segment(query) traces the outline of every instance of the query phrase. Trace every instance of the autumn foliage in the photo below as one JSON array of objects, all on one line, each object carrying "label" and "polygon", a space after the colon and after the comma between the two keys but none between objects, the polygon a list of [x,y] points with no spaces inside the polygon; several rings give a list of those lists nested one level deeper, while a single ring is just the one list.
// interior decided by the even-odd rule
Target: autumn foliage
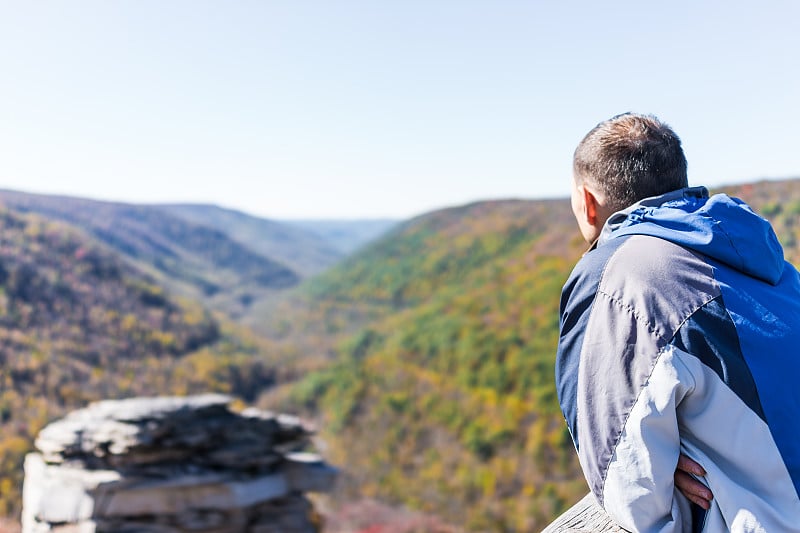
[{"label": "autumn foliage", "polygon": [[[227,244],[219,258],[203,248],[224,241],[216,232],[206,244],[193,229],[192,256],[212,259],[197,271],[184,270],[180,254],[161,261],[153,246],[131,256],[86,230],[36,215],[0,208],[0,515],[18,514],[22,459],[39,429],[50,420],[93,399],[212,391],[229,392],[261,407],[299,412],[317,421],[327,460],[343,469],[341,484],[329,509],[331,530],[379,533],[423,531],[536,531],[588,491],[557,403],[553,380],[560,288],[584,249],[567,200],[483,202],[434,212],[408,222],[331,269],[293,289],[252,289],[252,272],[272,272],[257,259],[235,260],[249,255]],[[800,263],[800,180],[726,187],[772,221],[790,262]],[[187,296],[203,293],[196,274],[220,287],[230,287],[232,299],[218,300],[210,293],[196,300]],[[235,319],[255,326],[258,336],[220,312],[235,309]],[[255,299],[245,304],[239,297],[245,293]],[[248,288],[237,293],[237,278]]]},{"label": "autumn foliage", "polygon": [[275,371],[266,361],[256,340],[232,332],[226,321],[214,317],[199,304],[174,298],[144,273],[81,232],[64,224],[0,208],[0,515],[15,516],[19,513],[23,455],[32,449],[32,439],[47,422],[94,399],[163,394],[178,394],[214,390],[252,398],[275,379]]}]

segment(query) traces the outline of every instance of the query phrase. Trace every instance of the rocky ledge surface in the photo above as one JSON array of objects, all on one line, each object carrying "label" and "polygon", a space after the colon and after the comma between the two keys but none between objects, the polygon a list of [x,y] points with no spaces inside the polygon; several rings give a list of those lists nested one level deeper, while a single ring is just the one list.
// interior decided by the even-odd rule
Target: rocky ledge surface
[{"label": "rocky ledge surface", "polygon": [[317,455],[307,452],[313,431],[297,418],[252,409],[236,412],[230,408],[231,398],[221,394],[186,397],[138,398],[97,402],[43,428],[35,443],[37,451],[26,456],[22,524],[24,533],[166,533],[189,532],[216,533],[310,533],[318,530],[318,520],[305,493],[331,490],[337,473]]}]

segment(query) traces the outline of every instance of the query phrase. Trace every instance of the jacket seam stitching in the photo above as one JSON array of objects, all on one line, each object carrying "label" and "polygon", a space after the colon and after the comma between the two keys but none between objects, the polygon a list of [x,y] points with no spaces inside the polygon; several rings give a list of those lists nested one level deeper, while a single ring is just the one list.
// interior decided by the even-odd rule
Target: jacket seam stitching
[{"label": "jacket seam stitching", "polygon": [[646,327],[648,331],[658,337],[658,339],[664,341],[666,338],[657,328],[654,324],[642,316],[632,305],[625,303],[619,298],[601,289],[598,289],[597,293],[605,296],[612,302],[623,309],[629,312],[636,320],[638,322]]},{"label": "jacket seam stitching", "polygon": [[[660,358],[664,349],[669,344],[665,344],[659,348],[647,375],[644,384],[638,392],[635,400],[625,414],[622,424],[620,426],[611,449],[611,454],[612,458],[616,451],[629,418],[633,409],[638,402],[646,386],[649,382],[656,365]],[[598,291],[599,294],[603,294],[612,302],[618,306],[630,312],[637,322],[641,320],[633,311],[631,307],[622,303],[620,300],[602,291]],[[610,466],[612,461],[610,459],[604,467],[601,478],[602,482],[601,487],[601,492],[603,495],[603,501],[605,501],[605,487]],[[646,321],[642,321],[647,328],[653,333],[663,342],[663,337],[656,332]]]},{"label": "jacket seam stitching", "polygon": [[[611,449],[611,457],[615,454],[625,428],[632,412],[650,381],[655,368],[664,352],[665,349],[670,346],[670,342],[665,342],[665,337],[649,326],[649,322],[639,317],[632,307],[623,303],[617,298],[603,291],[598,290],[598,293],[605,296],[612,302],[624,309],[629,311],[638,322],[642,322],[658,339],[665,343],[658,350],[644,382],[635,399],[625,414],[623,422],[620,426]],[[692,315],[717,297],[709,294],[709,298],[704,300],[701,304],[697,305],[676,327],[673,337]],[[602,476],[601,492],[605,502],[605,487],[609,470],[612,462],[610,458],[603,471]]]}]

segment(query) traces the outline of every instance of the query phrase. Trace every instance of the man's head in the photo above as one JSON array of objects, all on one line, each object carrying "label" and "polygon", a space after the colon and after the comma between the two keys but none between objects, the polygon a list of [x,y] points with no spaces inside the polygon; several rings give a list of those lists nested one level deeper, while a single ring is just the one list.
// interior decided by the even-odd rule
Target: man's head
[{"label": "man's head", "polygon": [[658,195],[688,186],[687,175],[687,165],[679,137],[666,125],[653,116],[625,113],[600,123],[586,135],[575,150],[573,161],[574,178],[572,200],[573,210],[584,238],[590,242],[598,237],[604,223],[611,214],[645,198]]}]

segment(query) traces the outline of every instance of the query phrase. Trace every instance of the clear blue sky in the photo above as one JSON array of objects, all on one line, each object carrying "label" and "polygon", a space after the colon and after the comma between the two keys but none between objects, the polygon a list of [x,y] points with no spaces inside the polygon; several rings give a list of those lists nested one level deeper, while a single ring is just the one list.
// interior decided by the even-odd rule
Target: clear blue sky
[{"label": "clear blue sky", "polygon": [[627,110],[654,113],[674,127],[684,142],[692,184],[717,184],[800,175],[800,29],[800,1],[753,2],[578,2],[487,0],[320,1],[84,0],[77,2],[0,1],[0,187],[137,202],[211,202],[268,217],[404,217],[445,206],[487,198],[568,196],[573,146],[599,121]]}]

